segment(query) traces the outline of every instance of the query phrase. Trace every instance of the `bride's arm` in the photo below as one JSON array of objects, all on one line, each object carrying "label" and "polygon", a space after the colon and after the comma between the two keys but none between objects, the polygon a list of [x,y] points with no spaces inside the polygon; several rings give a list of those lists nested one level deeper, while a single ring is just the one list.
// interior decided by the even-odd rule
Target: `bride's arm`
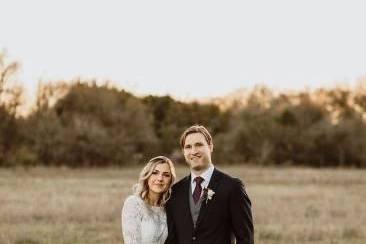
[{"label": "bride's arm", "polygon": [[124,242],[126,244],[140,244],[141,242],[141,229],[142,213],[141,204],[138,200],[136,196],[129,196],[125,201],[122,210],[122,215],[121,213],[122,221],[122,231]]}]

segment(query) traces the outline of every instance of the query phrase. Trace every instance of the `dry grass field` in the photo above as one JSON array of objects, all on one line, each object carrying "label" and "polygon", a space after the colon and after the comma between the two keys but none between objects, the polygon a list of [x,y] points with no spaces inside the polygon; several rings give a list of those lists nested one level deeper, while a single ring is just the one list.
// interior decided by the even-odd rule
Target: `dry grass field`
[{"label": "dry grass field", "polygon": [[[90,244],[95,243],[121,243],[120,211],[124,199],[130,192],[139,172],[139,168],[91,169],[79,169],[75,170],[54,168],[35,168],[33,169],[0,169],[0,243],[25,244],[48,243]],[[218,167],[244,180],[253,205],[253,211],[255,222],[255,238],[257,244],[300,244],[304,243],[323,244],[366,244],[366,171],[349,169],[262,168],[243,166]],[[189,171],[183,167],[178,169],[179,179]]]}]

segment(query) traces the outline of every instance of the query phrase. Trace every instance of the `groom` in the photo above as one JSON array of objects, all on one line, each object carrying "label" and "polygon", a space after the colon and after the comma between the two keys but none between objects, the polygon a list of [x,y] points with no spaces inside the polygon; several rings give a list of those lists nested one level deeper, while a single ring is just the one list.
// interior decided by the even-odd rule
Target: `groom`
[{"label": "groom", "polygon": [[181,137],[180,143],[186,160],[190,167],[191,174],[176,183],[173,187],[171,197],[166,206],[168,226],[169,233],[165,244],[186,244],[190,243],[205,244],[228,244],[232,243],[243,244],[254,244],[254,232],[251,209],[251,203],[241,181],[223,173],[215,168],[211,161],[211,154],[213,150],[213,142],[210,134],[205,127],[198,125],[194,125],[185,130]]}]

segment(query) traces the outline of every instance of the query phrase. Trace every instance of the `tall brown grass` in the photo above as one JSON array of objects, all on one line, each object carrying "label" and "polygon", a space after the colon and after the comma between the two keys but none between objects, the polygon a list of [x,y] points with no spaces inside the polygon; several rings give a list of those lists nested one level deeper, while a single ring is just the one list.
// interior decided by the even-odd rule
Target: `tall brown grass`
[{"label": "tall brown grass", "polygon": [[[131,187],[136,181],[140,168],[80,169],[44,168],[18,169],[0,169],[0,243],[8,244],[65,243],[73,244],[110,243],[122,243],[120,213],[123,201],[131,191]],[[245,182],[247,191],[252,201],[255,224],[255,243],[274,244],[312,243],[317,244],[366,244],[366,170],[340,169],[274,168],[265,168],[242,166],[231,166],[220,168],[224,171],[240,178]],[[188,173],[188,169],[181,166],[178,170],[179,178]]]}]

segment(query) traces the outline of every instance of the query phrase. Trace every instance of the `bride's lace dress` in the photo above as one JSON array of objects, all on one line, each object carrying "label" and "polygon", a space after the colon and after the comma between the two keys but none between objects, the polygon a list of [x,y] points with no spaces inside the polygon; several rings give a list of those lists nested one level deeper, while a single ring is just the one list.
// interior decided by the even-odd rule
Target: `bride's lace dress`
[{"label": "bride's lace dress", "polygon": [[147,204],[139,197],[134,195],[130,195],[125,201],[122,210],[122,231],[124,239],[124,244],[163,244],[167,236],[168,232],[167,228],[166,215],[164,208],[160,207],[154,207]]}]

